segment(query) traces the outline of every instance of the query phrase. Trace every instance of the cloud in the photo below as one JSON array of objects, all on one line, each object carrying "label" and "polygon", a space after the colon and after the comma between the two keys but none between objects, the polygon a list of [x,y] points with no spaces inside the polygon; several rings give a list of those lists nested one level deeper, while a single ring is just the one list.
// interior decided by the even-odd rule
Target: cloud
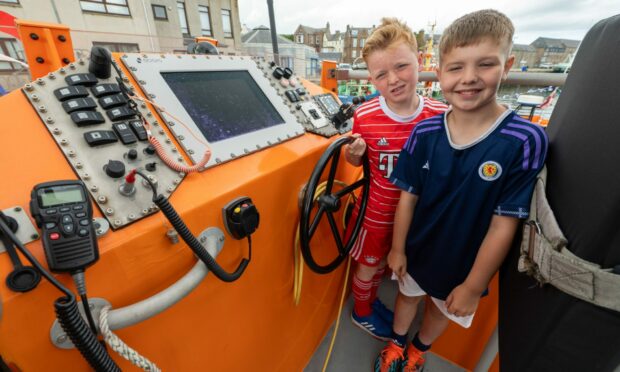
[{"label": "cloud", "polygon": [[[436,0],[430,1],[394,0],[368,1],[334,0],[274,0],[277,32],[281,34],[292,34],[299,24],[320,28],[329,22],[332,30],[345,30],[347,25],[366,27],[379,24],[382,17],[396,17],[405,20],[413,30],[427,29],[430,22],[437,21],[437,30],[442,30],[458,17],[469,12],[486,8],[493,8],[505,13],[513,20],[516,28],[516,40],[520,43],[529,43],[539,36],[581,39],[590,27],[600,20],[616,14],[620,13],[620,0],[479,0],[457,1]],[[269,26],[267,2],[263,0],[238,0],[239,4],[241,21],[251,27],[262,25]]]}]

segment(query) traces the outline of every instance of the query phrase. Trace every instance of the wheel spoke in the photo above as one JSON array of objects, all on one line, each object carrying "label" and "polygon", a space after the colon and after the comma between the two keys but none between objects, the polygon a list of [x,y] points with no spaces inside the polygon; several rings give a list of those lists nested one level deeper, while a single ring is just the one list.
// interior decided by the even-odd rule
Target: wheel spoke
[{"label": "wheel spoke", "polygon": [[308,235],[311,239],[316,230],[322,216],[326,209],[322,206],[320,206],[310,226],[309,230],[309,234]]},{"label": "wheel spoke", "polygon": [[333,194],[335,197],[340,198],[345,195],[364,185],[367,179],[363,178],[354,183],[348,186],[347,186]]},{"label": "wheel spoke", "polygon": [[334,151],[334,152],[332,156],[332,162],[326,185],[325,194],[330,194],[333,187],[334,182],[338,164],[340,156],[340,148],[339,148]]},{"label": "wheel spoke", "polygon": [[338,248],[339,253],[341,256],[344,252],[344,248],[341,237],[340,238],[340,233],[338,230],[336,222],[333,216],[333,213],[329,212],[326,213],[333,235],[335,240]]}]

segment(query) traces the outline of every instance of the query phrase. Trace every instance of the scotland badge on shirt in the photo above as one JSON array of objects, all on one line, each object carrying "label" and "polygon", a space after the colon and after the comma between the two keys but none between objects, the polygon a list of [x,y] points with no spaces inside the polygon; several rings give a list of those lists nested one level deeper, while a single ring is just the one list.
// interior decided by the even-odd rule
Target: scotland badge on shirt
[{"label": "scotland badge on shirt", "polygon": [[480,166],[478,170],[479,175],[483,180],[488,181],[493,181],[499,178],[502,172],[502,168],[500,164],[494,161],[484,161]]}]

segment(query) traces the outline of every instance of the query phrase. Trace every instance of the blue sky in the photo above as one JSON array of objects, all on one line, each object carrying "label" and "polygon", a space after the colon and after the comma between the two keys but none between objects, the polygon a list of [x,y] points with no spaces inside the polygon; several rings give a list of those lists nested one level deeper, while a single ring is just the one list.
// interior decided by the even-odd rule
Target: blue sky
[{"label": "blue sky", "polygon": [[[529,44],[538,36],[573,39],[582,39],[589,28],[600,20],[620,13],[620,0],[460,0],[456,1],[436,0],[382,0],[378,1],[364,0],[274,0],[277,32],[281,34],[291,34],[300,23],[312,27],[324,27],[329,20],[331,30],[345,30],[347,24],[362,27],[368,27],[379,24],[381,17],[397,17],[407,22],[413,30],[427,29],[429,23],[436,21],[439,32],[455,19],[468,12],[486,8],[494,8],[506,14],[512,19],[516,29],[514,43]],[[238,0],[241,22],[251,28],[261,25],[269,26],[267,0]]]}]

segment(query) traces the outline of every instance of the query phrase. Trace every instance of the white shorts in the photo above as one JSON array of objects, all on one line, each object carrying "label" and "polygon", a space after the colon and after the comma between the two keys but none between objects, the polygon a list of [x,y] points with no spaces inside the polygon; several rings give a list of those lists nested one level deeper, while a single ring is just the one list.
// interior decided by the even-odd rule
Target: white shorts
[{"label": "white shorts", "polygon": [[[408,297],[417,297],[426,295],[426,293],[415,281],[411,276],[407,273],[402,281],[392,272],[392,280],[397,280],[399,284],[399,291],[404,295]],[[465,328],[469,328],[473,320],[475,313],[468,316],[457,316],[449,314],[445,305],[445,301],[429,296],[442,314],[452,321]]]}]

